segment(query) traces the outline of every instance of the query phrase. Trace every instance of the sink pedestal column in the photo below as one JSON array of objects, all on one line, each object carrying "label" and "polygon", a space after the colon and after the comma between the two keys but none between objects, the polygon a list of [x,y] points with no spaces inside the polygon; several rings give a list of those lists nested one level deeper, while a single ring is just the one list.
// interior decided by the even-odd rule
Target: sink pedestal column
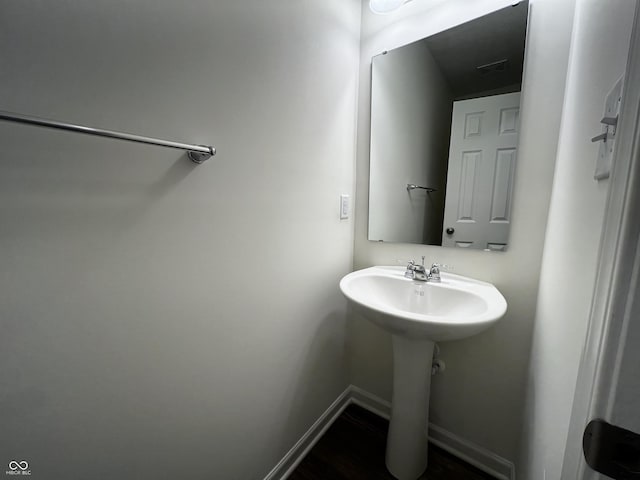
[{"label": "sink pedestal column", "polygon": [[427,466],[428,432],[428,419],[431,373],[434,346],[434,342],[427,340],[417,340],[393,335],[393,385],[392,408],[386,451],[386,465],[390,473],[399,480],[415,480],[423,473]]}]

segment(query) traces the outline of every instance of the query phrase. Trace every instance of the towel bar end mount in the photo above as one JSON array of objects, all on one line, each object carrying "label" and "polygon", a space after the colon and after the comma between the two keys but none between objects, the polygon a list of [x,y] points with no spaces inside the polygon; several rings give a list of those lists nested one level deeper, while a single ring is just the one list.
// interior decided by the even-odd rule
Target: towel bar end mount
[{"label": "towel bar end mount", "polygon": [[209,148],[209,152],[189,151],[187,153],[188,158],[193,162],[197,164],[201,164],[216,154],[216,149],[213,147],[206,147]]}]

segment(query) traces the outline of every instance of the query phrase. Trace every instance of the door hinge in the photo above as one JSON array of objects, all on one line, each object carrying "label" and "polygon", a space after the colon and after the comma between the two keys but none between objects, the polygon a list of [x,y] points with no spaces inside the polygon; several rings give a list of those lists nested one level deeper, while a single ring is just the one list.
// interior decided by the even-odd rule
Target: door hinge
[{"label": "door hinge", "polygon": [[583,450],[587,464],[594,470],[617,480],[633,480],[640,479],[640,434],[630,431],[598,419],[590,422],[585,429],[583,437]]}]

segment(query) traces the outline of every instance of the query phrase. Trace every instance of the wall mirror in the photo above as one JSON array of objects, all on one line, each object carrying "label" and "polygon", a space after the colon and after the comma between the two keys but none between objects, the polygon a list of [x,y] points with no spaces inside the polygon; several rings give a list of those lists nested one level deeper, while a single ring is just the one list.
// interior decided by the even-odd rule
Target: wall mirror
[{"label": "wall mirror", "polygon": [[511,203],[518,148],[520,100],[528,9],[526,0],[408,45],[375,56],[372,61],[371,134],[369,213],[368,239],[372,241],[412,243],[501,251],[507,248],[511,214]]}]

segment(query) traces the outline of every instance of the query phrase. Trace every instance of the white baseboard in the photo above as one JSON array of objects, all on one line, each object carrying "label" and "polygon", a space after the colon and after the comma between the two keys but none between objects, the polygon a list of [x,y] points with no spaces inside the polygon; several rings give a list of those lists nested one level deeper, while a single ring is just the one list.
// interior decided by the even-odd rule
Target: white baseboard
[{"label": "white baseboard", "polygon": [[464,439],[429,422],[429,441],[435,445],[481,470],[493,476],[499,480],[515,480],[515,467],[512,462],[476,444]]},{"label": "white baseboard", "polygon": [[[286,480],[293,471],[306,455],[349,404],[354,403],[386,419],[390,418],[391,406],[389,402],[354,385],[350,385],[345,390],[320,417],[263,480]],[[500,480],[515,480],[515,468],[513,463],[482,447],[430,423],[429,428],[429,441],[446,451]]]},{"label": "white baseboard", "polygon": [[350,391],[350,396],[351,402],[356,404],[379,416],[389,420],[391,412],[391,403],[373,394],[354,385],[350,385],[348,388]]},{"label": "white baseboard", "polygon": [[280,461],[267,475],[264,480],[285,480],[293,471],[338,417],[351,402],[350,394],[352,390],[350,385],[329,407],[287,453]]}]

